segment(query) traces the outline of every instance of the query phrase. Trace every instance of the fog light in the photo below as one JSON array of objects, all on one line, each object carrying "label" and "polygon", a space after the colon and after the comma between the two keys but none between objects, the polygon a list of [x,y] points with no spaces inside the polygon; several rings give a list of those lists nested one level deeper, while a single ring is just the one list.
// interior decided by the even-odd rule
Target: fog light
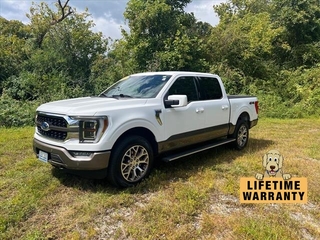
[{"label": "fog light", "polygon": [[78,152],[74,151],[72,152],[70,152],[72,156],[77,158],[78,157],[90,157],[92,154],[92,152],[90,152],[76,151]]}]

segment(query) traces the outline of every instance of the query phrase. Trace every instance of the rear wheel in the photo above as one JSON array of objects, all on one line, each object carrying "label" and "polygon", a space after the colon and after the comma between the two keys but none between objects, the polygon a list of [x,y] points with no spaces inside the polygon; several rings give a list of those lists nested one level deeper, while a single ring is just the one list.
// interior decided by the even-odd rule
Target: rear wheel
[{"label": "rear wheel", "polygon": [[143,179],[148,176],[152,168],[153,162],[153,151],[151,146],[147,140],[142,137],[138,136],[129,136],[121,141],[120,143],[115,146],[115,149],[111,156],[110,163],[108,169],[108,179],[110,183],[116,186],[121,187],[129,187],[134,185],[138,183]]},{"label": "rear wheel", "polygon": [[249,139],[249,131],[248,122],[243,120],[239,120],[236,126],[235,132],[234,132],[233,136],[236,140],[234,144],[235,148],[239,150],[241,150],[246,147],[247,144]]}]

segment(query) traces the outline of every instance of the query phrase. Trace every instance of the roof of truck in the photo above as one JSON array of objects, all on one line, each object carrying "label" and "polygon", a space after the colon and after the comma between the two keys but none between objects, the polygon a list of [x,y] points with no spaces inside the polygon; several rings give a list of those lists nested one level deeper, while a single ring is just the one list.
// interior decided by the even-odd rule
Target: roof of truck
[{"label": "roof of truck", "polygon": [[199,72],[182,71],[161,71],[157,72],[145,72],[133,74],[131,75],[195,75],[200,76],[198,75],[209,76],[215,76],[215,74]]}]

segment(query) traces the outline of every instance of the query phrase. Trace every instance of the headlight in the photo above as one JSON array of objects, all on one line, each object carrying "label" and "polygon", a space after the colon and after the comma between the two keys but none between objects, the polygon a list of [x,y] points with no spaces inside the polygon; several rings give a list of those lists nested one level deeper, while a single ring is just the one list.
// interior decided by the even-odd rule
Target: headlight
[{"label": "headlight", "polygon": [[77,119],[79,122],[79,142],[82,143],[95,143],[99,141],[106,130],[108,126],[108,121],[107,117],[88,118],[80,117],[75,118],[73,119]]},{"label": "headlight", "polygon": [[96,138],[99,127],[99,124],[97,120],[85,120],[79,122],[79,130],[80,136],[79,134],[79,139],[81,142],[86,141],[94,141]]}]

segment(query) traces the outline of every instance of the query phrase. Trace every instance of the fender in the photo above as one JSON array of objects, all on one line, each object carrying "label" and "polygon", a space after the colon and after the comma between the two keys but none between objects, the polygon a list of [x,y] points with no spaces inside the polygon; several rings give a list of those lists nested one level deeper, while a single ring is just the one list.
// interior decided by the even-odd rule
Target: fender
[{"label": "fender", "polygon": [[[254,109],[249,109],[251,108],[244,104],[246,103],[241,103],[241,106],[235,106],[239,104],[240,103],[236,103],[238,102],[233,103],[233,100],[230,100],[231,107],[230,118],[230,123],[233,123],[231,124],[236,125],[238,119],[242,113],[248,113],[249,117],[249,121],[253,120],[251,119],[256,119],[256,114],[254,114]],[[251,106],[254,108],[254,105]]]},{"label": "fender", "polygon": [[143,128],[147,129],[154,135],[157,142],[160,141],[159,137],[162,136],[162,132],[160,128],[155,124],[157,124],[156,119],[154,123],[141,118],[134,118],[136,119],[131,119],[126,121],[121,124],[113,124],[112,128],[112,134],[108,136],[108,144],[107,148],[112,149],[113,146],[120,136],[126,132],[134,128]]}]

